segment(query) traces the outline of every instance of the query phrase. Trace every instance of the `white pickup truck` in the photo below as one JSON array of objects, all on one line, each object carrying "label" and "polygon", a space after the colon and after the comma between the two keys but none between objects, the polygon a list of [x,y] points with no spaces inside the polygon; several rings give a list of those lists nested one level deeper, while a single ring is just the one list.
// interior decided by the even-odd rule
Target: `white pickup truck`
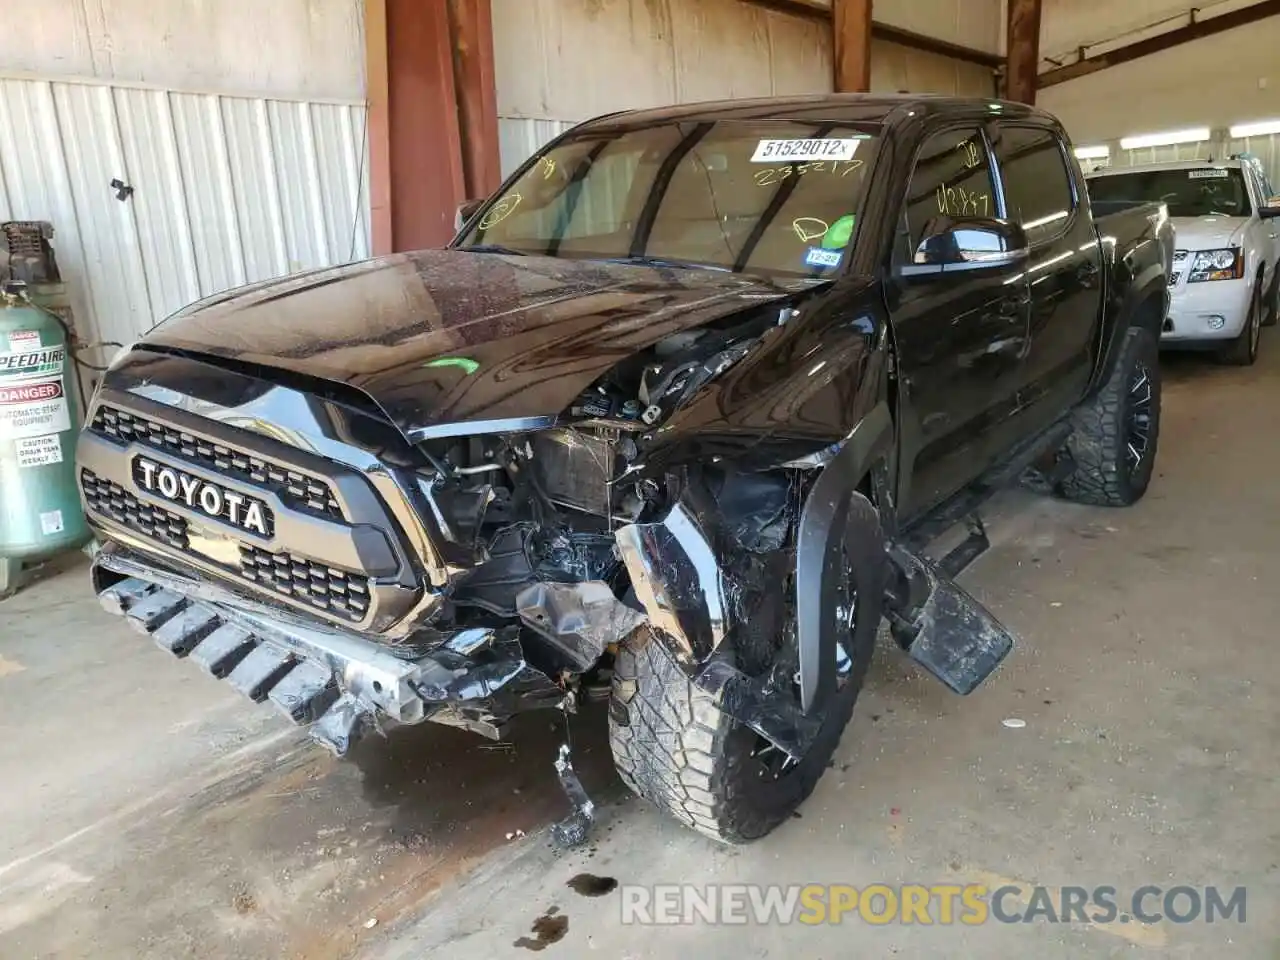
[{"label": "white pickup truck", "polygon": [[1251,365],[1257,358],[1261,327],[1275,323],[1280,310],[1280,228],[1280,196],[1276,196],[1262,165],[1254,158],[1243,156],[1221,161],[1199,160],[1158,163],[1100,170],[1088,177],[1088,188],[1095,211],[1105,212],[1138,202],[1165,201],[1176,232],[1176,248],[1170,282],[1171,306],[1162,328],[1162,347],[1214,349],[1230,364]]}]

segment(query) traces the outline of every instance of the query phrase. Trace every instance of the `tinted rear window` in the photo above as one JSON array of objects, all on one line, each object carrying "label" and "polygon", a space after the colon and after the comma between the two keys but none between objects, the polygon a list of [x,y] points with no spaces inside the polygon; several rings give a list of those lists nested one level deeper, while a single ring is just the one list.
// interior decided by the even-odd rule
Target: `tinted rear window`
[{"label": "tinted rear window", "polygon": [[1250,216],[1251,207],[1241,170],[1237,168],[1202,167],[1202,168],[1143,171],[1094,177],[1087,182],[1091,199],[1099,201],[1144,202],[1162,201],[1168,204],[1170,215],[1175,217],[1226,216]]}]

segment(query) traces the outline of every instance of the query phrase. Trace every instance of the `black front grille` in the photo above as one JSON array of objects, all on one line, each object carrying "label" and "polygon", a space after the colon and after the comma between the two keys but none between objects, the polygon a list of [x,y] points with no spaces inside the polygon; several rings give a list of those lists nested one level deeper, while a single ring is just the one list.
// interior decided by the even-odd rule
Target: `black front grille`
[{"label": "black front grille", "polygon": [[345,517],[331,487],[324,481],[284,466],[196,436],[150,419],[103,404],[96,410],[90,426],[92,432],[123,443],[136,442],[221,474],[273,491],[290,509],[339,521]]},{"label": "black front grille", "polygon": [[367,614],[370,600],[368,578],[283,552],[273,553],[242,542],[239,574],[245,579],[335,615],[359,622]]},{"label": "black front grille", "polygon": [[144,503],[118,485],[103,479],[87,469],[80,472],[81,484],[87,504],[92,511],[111,518],[129,528],[168,545],[182,549],[188,547],[187,522],[183,518],[159,507]]},{"label": "black front grille", "polygon": [[[285,552],[274,553],[248,543],[239,542],[241,558],[239,567],[227,567],[202,557],[234,578],[249,582],[276,593],[282,594],[343,619],[359,622],[368,614],[370,599],[368,578]],[[99,477],[90,470],[82,469],[79,477],[90,512],[113,519],[128,528],[160,543],[187,552],[190,548],[187,520],[162,508],[140,501],[117,484]]]}]

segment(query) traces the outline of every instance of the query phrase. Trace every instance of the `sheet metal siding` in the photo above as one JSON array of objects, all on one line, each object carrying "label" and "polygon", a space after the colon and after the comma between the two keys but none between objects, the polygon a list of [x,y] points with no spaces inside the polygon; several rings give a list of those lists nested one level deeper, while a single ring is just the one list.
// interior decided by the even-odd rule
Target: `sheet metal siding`
[{"label": "sheet metal siding", "polygon": [[611,111],[701,100],[830,91],[833,80],[829,26],[730,0],[493,0],[500,148],[504,176],[551,137],[576,122]]},{"label": "sheet metal siding", "polygon": [[[43,219],[53,222],[60,267],[71,288],[75,313],[83,337],[127,343],[177,308],[222,289],[300,270],[369,256],[368,194],[364,105],[357,102],[294,101],[182,92],[87,82],[0,78],[0,219]],[[120,201],[108,184],[116,177],[135,188],[130,198]]]},{"label": "sheet metal siding", "polygon": [[[550,139],[577,122],[610,111],[701,100],[831,91],[832,55],[829,25],[731,0],[493,0],[500,148],[504,177]],[[907,91],[992,96],[994,87],[990,71],[974,65],[876,40],[872,52],[872,86],[874,91]],[[925,12],[902,0],[876,4],[876,18],[946,39],[997,50],[1001,22],[999,0],[931,0]]]},{"label": "sheet metal siding", "polygon": [[989,69],[982,66],[880,40],[873,40],[871,54],[871,92],[889,93],[898,92],[929,93],[962,96],[993,97],[996,93],[994,73]]},{"label": "sheet metal siding", "polygon": [[20,3],[11,1],[2,7],[7,14],[0,30],[0,61],[6,74],[23,73],[44,78],[78,78],[100,83],[296,100],[361,99],[364,95],[363,64],[363,0],[60,0]]},{"label": "sheet metal siding", "polygon": [[[1005,7],[1001,0],[874,0],[874,19],[878,22],[950,42],[994,53],[1004,53]],[[808,6],[828,10],[832,8],[832,0],[799,0]]]}]

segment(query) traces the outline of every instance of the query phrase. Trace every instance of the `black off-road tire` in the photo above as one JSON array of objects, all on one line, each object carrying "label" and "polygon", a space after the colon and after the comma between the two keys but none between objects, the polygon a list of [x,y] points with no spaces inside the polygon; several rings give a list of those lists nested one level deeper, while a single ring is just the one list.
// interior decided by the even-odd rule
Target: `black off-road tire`
[{"label": "black off-road tire", "polygon": [[1221,362],[1236,366],[1252,366],[1258,357],[1260,341],[1260,331],[1264,309],[1262,279],[1256,281],[1253,291],[1246,321],[1239,335],[1220,351],[1219,358]]},{"label": "black off-road tire", "polygon": [[[1065,446],[1076,464],[1074,472],[1060,483],[1058,492],[1067,499],[1082,503],[1103,506],[1129,506],[1145,495],[1153,472],[1160,426],[1161,384],[1157,335],[1148,329],[1134,327],[1127,331],[1114,371],[1103,389],[1087,404],[1077,409],[1073,415],[1073,431]],[[1136,467],[1131,467],[1128,449],[1130,420],[1134,401],[1133,389],[1144,368],[1151,384],[1148,445]]]},{"label": "black off-road tire", "polygon": [[758,735],[723,712],[721,699],[696,686],[648,627],[641,628],[622,645],[615,663],[609,722],[611,747],[618,774],[632,791],[704,835],[732,845],[760,839],[790,817],[810,794],[826,768],[850,718],[872,656],[881,613],[884,549],[877,511],[863,498],[854,496],[846,544],[847,557],[857,591],[854,626],[845,641],[852,666],[845,682],[825,706],[819,733],[809,750],[792,768],[774,780],[761,775],[761,763],[753,755]]}]

